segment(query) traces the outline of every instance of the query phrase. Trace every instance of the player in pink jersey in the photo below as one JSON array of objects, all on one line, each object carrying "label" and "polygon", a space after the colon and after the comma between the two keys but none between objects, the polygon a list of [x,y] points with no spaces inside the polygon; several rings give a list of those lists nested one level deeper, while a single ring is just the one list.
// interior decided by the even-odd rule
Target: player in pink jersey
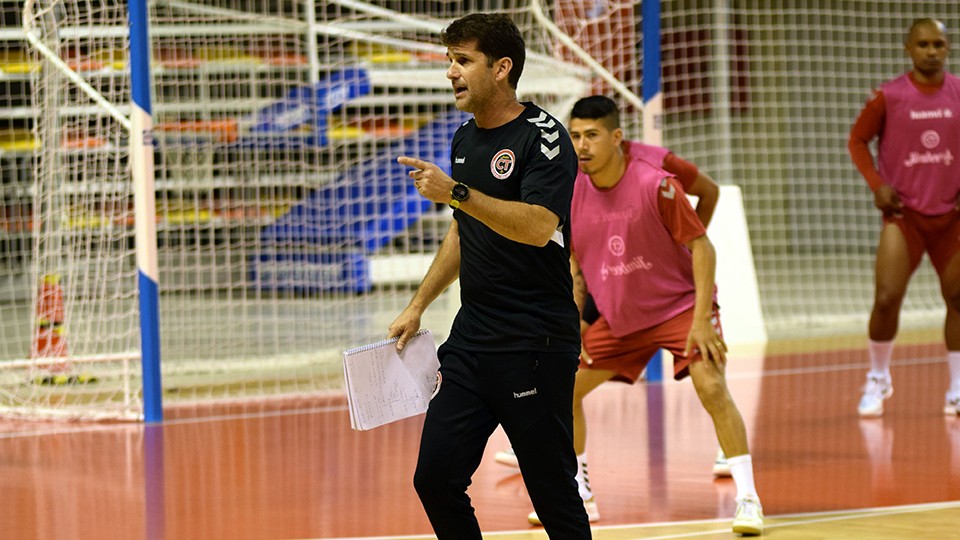
[{"label": "player in pink jersey", "polygon": [[589,515],[598,516],[595,499],[586,478],[584,397],[604,382],[612,380],[634,383],[657,349],[664,348],[673,354],[675,379],[690,376],[703,405],[712,418],[722,448],[728,457],[737,492],[737,508],[732,530],[740,534],[761,534],[763,530],[762,508],[755,487],[744,422],[728,390],[725,379],[726,352],[715,294],[715,252],[679,181],[665,170],[625,152],[616,103],[600,95],[579,100],[573,107],[569,129],[580,163],[571,212],[571,270],[574,274],[574,298],[582,312],[588,288],[595,300],[600,316],[591,324],[582,323],[583,347],[574,396],[574,435],[580,470],[576,478]]},{"label": "player in pink jersey", "polygon": [[[885,401],[893,392],[889,366],[902,303],[910,279],[926,250],[938,274],[947,309],[944,331],[951,383],[946,395],[945,414],[960,415],[960,256],[960,131],[960,79],[943,70],[950,47],[944,25],[938,20],[925,18],[912,23],[905,40],[905,49],[914,64],[911,71],[882,85],[870,98],[851,129],[848,147],[852,159],[874,193],[874,202],[883,215],[883,226],[877,248],[875,294],[869,325],[869,350],[871,365],[858,407],[859,414],[866,417],[883,415]],[[876,166],[868,144],[879,136],[877,164]]]},{"label": "player in pink jersey", "polygon": [[[624,140],[620,146],[625,155],[645,161],[673,175],[680,183],[686,193],[697,197],[696,213],[704,228],[708,226],[718,202],[720,191],[719,187],[711,177],[702,171],[694,164],[678,156],[666,148],[635,141]],[[600,316],[592,297],[588,291],[582,308],[583,318],[581,324],[584,330]],[[713,468],[713,475],[719,477],[730,477],[729,463],[721,448],[717,453]],[[512,449],[497,452],[495,458],[497,462],[512,467],[518,466],[515,454]],[[617,107],[612,101],[602,96],[588,97],[586,102],[606,100],[606,108]],[[598,520],[598,515],[595,511],[591,516]],[[581,437],[581,451],[583,446]]]}]

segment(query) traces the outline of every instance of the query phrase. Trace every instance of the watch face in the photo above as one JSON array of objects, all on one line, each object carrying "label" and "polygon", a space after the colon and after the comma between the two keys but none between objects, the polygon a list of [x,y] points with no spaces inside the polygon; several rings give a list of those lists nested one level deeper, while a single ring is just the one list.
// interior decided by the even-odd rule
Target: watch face
[{"label": "watch face", "polygon": [[452,189],[452,198],[458,201],[462,201],[466,200],[469,196],[469,190],[467,186],[463,184],[456,184]]}]

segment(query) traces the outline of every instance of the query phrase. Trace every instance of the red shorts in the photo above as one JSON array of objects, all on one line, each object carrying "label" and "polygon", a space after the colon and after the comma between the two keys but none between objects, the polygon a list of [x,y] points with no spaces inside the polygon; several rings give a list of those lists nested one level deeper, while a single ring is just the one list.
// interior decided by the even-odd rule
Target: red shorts
[{"label": "red shorts", "polygon": [[904,207],[901,215],[896,216],[884,215],[884,222],[896,224],[900,229],[905,237],[908,248],[911,270],[915,270],[919,264],[925,250],[928,254],[939,276],[943,274],[948,264],[960,250],[960,210],[955,210],[946,214],[935,216],[926,216]]},{"label": "red shorts", "polygon": [[[612,371],[617,374],[611,379],[634,384],[653,356],[660,348],[670,351],[674,360],[674,378],[680,380],[689,374],[689,364],[702,359],[699,351],[695,348],[687,358],[683,356],[686,343],[693,321],[693,308],[671,319],[653,327],[641,330],[622,337],[617,337],[613,335],[607,322],[602,316],[590,326],[583,336],[584,347],[594,363],[587,365],[581,358],[580,369],[599,369]],[[715,330],[722,336],[718,307],[714,306],[712,320]]]}]

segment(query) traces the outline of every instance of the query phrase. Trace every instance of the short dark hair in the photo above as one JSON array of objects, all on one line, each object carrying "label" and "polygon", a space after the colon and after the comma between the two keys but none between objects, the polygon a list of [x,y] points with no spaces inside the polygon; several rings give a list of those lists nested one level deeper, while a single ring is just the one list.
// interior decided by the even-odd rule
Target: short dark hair
[{"label": "short dark hair", "polygon": [[475,41],[477,50],[488,58],[488,66],[492,66],[494,61],[506,57],[512,60],[513,65],[508,78],[508,82],[512,88],[516,89],[523,70],[525,59],[525,42],[518,28],[508,15],[500,13],[472,13],[452,22],[440,35],[441,43],[445,46],[460,45]]},{"label": "short dark hair", "polygon": [[605,127],[612,131],[620,127],[620,119],[619,108],[615,101],[605,96],[598,95],[583,98],[577,101],[574,105],[571,112],[571,120],[576,119],[586,119],[599,120],[603,123]]}]

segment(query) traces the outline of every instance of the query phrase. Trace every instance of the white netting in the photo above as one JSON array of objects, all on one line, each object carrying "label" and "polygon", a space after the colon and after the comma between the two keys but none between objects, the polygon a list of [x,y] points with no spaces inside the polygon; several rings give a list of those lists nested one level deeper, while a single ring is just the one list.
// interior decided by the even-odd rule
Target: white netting
[{"label": "white netting", "polygon": [[[880,220],[868,188],[849,158],[846,147],[849,130],[873,87],[912,68],[903,48],[903,36],[914,19],[933,16],[942,19],[955,39],[960,17],[960,3],[949,1],[888,2],[750,1],[713,2],[663,1],[662,28],[666,113],[664,143],[711,173],[719,182],[738,184],[742,189],[768,333],[773,337],[856,331],[864,332],[873,297],[873,261]],[[926,260],[912,282],[903,313],[904,326],[938,324],[945,311],[935,275]]]},{"label": "white netting", "polygon": [[[452,133],[466,117],[452,106],[443,48],[436,43],[439,30],[469,7],[455,1],[418,6],[407,2],[375,6],[350,1],[309,4],[298,2],[158,1],[150,3],[161,320],[164,396],[167,404],[275,395],[311,394],[340,386],[340,350],[383,337],[388,324],[410,297],[410,285],[419,281],[449,222],[450,211],[419,198],[395,157],[404,152],[445,164]],[[24,368],[6,369],[11,395],[23,393],[7,405],[68,415],[88,412],[65,406],[75,395],[96,391],[89,408],[109,408],[118,397],[102,398],[104,388],[139,390],[139,378],[117,377],[117,363],[101,363],[104,354],[127,355],[137,347],[130,182],[124,128],[67,78],[72,70],[123,114],[128,114],[129,68],[124,47],[126,16],[122,3],[99,5],[48,1],[33,3],[33,28],[50,51],[68,62],[58,67],[34,51],[36,136],[43,150],[37,157],[33,268],[25,269],[27,283],[40,283],[47,274],[60,276],[56,291],[66,312],[62,324],[68,351],[64,366],[29,359],[16,364],[43,373],[40,385],[23,376]],[[530,55],[520,94],[560,113],[588,90],[589,71],[553,56],[551,42],[531,30],[529,11],[515,12],[528,32]],[[458,299],[447,293],[424,323],[441,336],[447,331]],[[83,141],[105,141],[78,157],[56,137],[70,121]],[[74,356],[96,354],[95,362],[78,364]],[[37,398],[39,392],[57,396],[63,404]]]},{"label": "white netting", "polygon": [[[574,99],[593,92],[613,92],[612,85],[590,70],[548,27],[564,32],[632,92],[640,95],[642,48],[640,1],[432,1],[157,0],[150,2],[163,369],[167,403],[311,393],[339,386],[339,351],[380,337],[411,295],[450,220],[449,210],[424,203],[410,191],[393,158],[404,152],[445,160],[451,134],[463,117],[453,108],[438,31],[454,18],[477,10],[507,10],[522,28],[530,49],[520,93],[564,119]],[[872,262],[879,222],[867,189],[846,154],[847,133],[870,88],[908,69],[900,39],[915,17],[936,16],[956,28],[960,11],[957,2],[778,2],[666,0],[661,5],[665,144],[721,181],[742,187],[768,333],[772,336],[862,330],[872,298]],[[89,402],[89,412],[119,406],[137,413],[138,363],[104,359],[138,354],[130,182],[122,115],[129,113],[125,2],[42,2],[31,4],[36,37],[117,109],[111,114],[33,48],[28,58],[22,35],[4,35],[0,144],[3,173],[0,273],[0,357],[9,360],[0,372],[5,406],[61,410],[66,403]],[[59,289],[70,368],[55,374],[97,375],[98,383],[38,384],[30,377],[56,366],[29,359],[37,342],[39,296]],[[928,324],[943,315],[935,278],[925,262],[905,305],[905,325]],[[448,291],[429,312],[425,325],[443,339],[458,301]],[[640,138],[639,108],[620,94],[628,136]],[[19,25],[19,11],[4,8],[4,22]],[[42,287],[59,275],[58,288]]]}]

